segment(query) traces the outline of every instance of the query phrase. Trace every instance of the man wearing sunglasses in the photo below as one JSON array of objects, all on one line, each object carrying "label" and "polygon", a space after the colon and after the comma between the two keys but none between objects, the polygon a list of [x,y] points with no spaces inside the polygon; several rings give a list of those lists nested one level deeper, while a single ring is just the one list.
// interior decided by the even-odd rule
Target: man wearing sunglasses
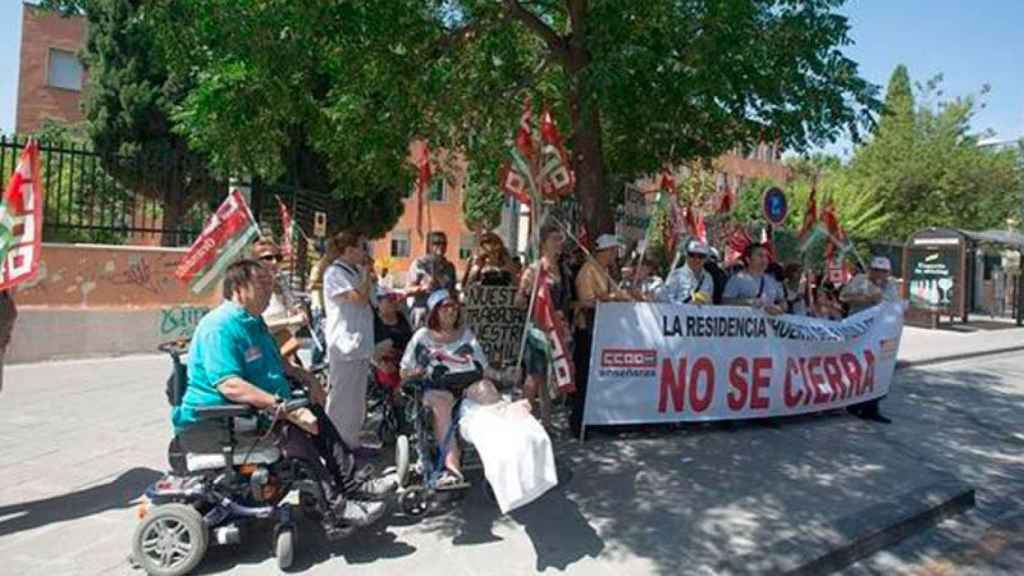
[{"label": "man wearing sunglasses", "polygon": [[435,231],[428,234],[427,254],[417,259],[410,268],[409,272],[411,280],[410,286],[406,291],[407,295],[412,296],[413,300],[411,307],[411,318],[415,327],[422,326],[426,316],[427,306],[427,300],[430,294],[438,290],[446,290],[453,292],[455,288],[456,274],[454,265],[446,258],[447,246],[447,238],[444,232]]},{"label": "man wearing sunglasses", "polygon": [[712,303],[714,288],[712,275],[706,272],[704,265],[710,251],[706,244],[697,240],[691,240],[687,245],[686,259],[685,264],[672,272],[659,292],[658,300],[679,304],[708,304]]},{"label": "man wearing sunglasses", "polygon": [[300,346],[295,334],[308,320],[300,304],[293,294],[286,277],[279,271],[283,257],[280,249],[274,241],[260,240],[253,245],[252,256],[265,266],[275,280],[269,305],[263,313],[262,318],[280,348],[281,354],[286,360],[292,361]]}]

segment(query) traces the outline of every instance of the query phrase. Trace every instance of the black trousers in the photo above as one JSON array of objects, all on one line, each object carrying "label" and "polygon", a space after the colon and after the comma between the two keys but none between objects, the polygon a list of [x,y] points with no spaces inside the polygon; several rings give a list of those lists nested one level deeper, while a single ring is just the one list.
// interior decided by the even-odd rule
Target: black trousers
[{"label": "black trousers", "polygon": [[569,421],[570,429],[574,436],[578,437],[581,431],[589,377],[589,371],[593,338],[593,333],[591,329],[577,329],[574,334],[574,341],[575,347],[573,351],[576,381],[576,392],[571,396]]},{"label": "black trousers", "polygon": [[886,397],[882,395],[882,397],[864,402],[851,405],[848,407],[848,411],[854,414],[866,416],[874,416],[880,414],[880,402]]}]

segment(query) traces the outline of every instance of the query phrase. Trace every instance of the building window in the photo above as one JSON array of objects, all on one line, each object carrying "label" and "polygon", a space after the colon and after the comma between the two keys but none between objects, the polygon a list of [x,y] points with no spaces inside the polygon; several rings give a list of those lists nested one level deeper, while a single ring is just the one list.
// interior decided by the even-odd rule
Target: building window
[{"label": "building window", "polygon": [[471,258],[473,254],[473,251],[476,245],[476,237],[474,233],[469,232],[463,233],[460,239],[459,258],[462,260],[467,260]]},{"label": "building window", "polygon": [[74,52],[50,48],[49,53],[48,76],[48,86],[77,91],[82,90],[83,67]]},{"label": "building window", "polygon": [[428,200],[431,202],[443,202],[447,201],[447,189],[444,178],[437,178],[432,180],[428,194]]},{"label": "building window", "polygon": [[393,231],[391,235],[390,254],[392,258],[406,258],[410,256],[411,247],[410,242],[410,235],[409,231]]}]

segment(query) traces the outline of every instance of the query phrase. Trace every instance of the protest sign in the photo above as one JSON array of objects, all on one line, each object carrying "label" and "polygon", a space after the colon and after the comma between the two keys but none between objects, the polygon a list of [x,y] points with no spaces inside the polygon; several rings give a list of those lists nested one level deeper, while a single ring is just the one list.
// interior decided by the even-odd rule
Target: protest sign
[{"label": "protest sign", "polygon": [[782,416],[833,409],[881,397],[887,393],[892,379],[903,323],[903,303],[885,303],[838,322],[789,315],[773,317],[749,308],[637,303],[601,303],[597,312],[584,424],[625,424],[739,419]]},{"label": "protest sign", "polygon": [[617,235],[628,245],[636,244],[645,237],[650,219],[649,208],[646,195],[641,189],[631,184],[626,184],[624,190],[623,209],[617,224]]},{"label": "protest sign", "polygon": [[526,309],[514,306],[516,288],[492,286],[472,286],[466,290],[463,310],[467,324],[472,328],[483,348],[492,367],[498,369],[517,363],[526,317]]}]

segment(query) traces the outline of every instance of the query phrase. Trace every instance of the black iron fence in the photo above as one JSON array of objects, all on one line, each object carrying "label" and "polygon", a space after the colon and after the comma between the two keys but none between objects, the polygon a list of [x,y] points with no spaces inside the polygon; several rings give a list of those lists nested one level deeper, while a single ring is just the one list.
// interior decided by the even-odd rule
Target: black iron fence
[{"label": "black iron fence", "polygon": [[[228,180],[211,176],[190,157],[170,154],[149,158],[99,154],[86,145],[67,142],[40,141],[40,168],[44,192],[43,240],[47,242],[180,246],[189,246],[206,221],[227,194]],[[289,268],[294,286],[301,289],[323,243],[313,238],[315,213],[335,214],[344,209],[342,203],[328,194],[288,185],[256,182],[251,185],[252,209],[264,235],[280,243],[284,240],[278,198],[286,206],[300,232],[293,239],[295,254]],[[5,190],[28,138],[0,136],[0,182]]]},{"label": "black iron fence", "polygon": [[[172,155],[148,158],[98,154],[84,144],[41,141],[40,146],[40,165],[44,194],[43,239],[49,242],[84,242],[108,244],[156,244],[180,246],[189,244],[201,228],[212,207],[227,188],[226,183],[213,178],[196,178],[185,160],[178,160]],[[28,139],[0,135],[0,172],[5,186]],[[173,214],[167,208],[167,198],[181,199],[173,208]]]},{"label": "black iron fence", "polygon": [[314,224],[317,212],[324,212],[329,222],[332,216],[344,210],[343,202],[325,193],[313,191],[286,184],[270,184],[257,182],[252,185],[253,208],[254,214],[260,223],[262,233],[283,245],[284,228],[278,199],[285,205],[293,220],[296,230],[292,239],[293,257],[289,262],[288,270],[293,288],[301,290],[306,287],[310,270],[324,251],[323,239],[315,237]]}]

